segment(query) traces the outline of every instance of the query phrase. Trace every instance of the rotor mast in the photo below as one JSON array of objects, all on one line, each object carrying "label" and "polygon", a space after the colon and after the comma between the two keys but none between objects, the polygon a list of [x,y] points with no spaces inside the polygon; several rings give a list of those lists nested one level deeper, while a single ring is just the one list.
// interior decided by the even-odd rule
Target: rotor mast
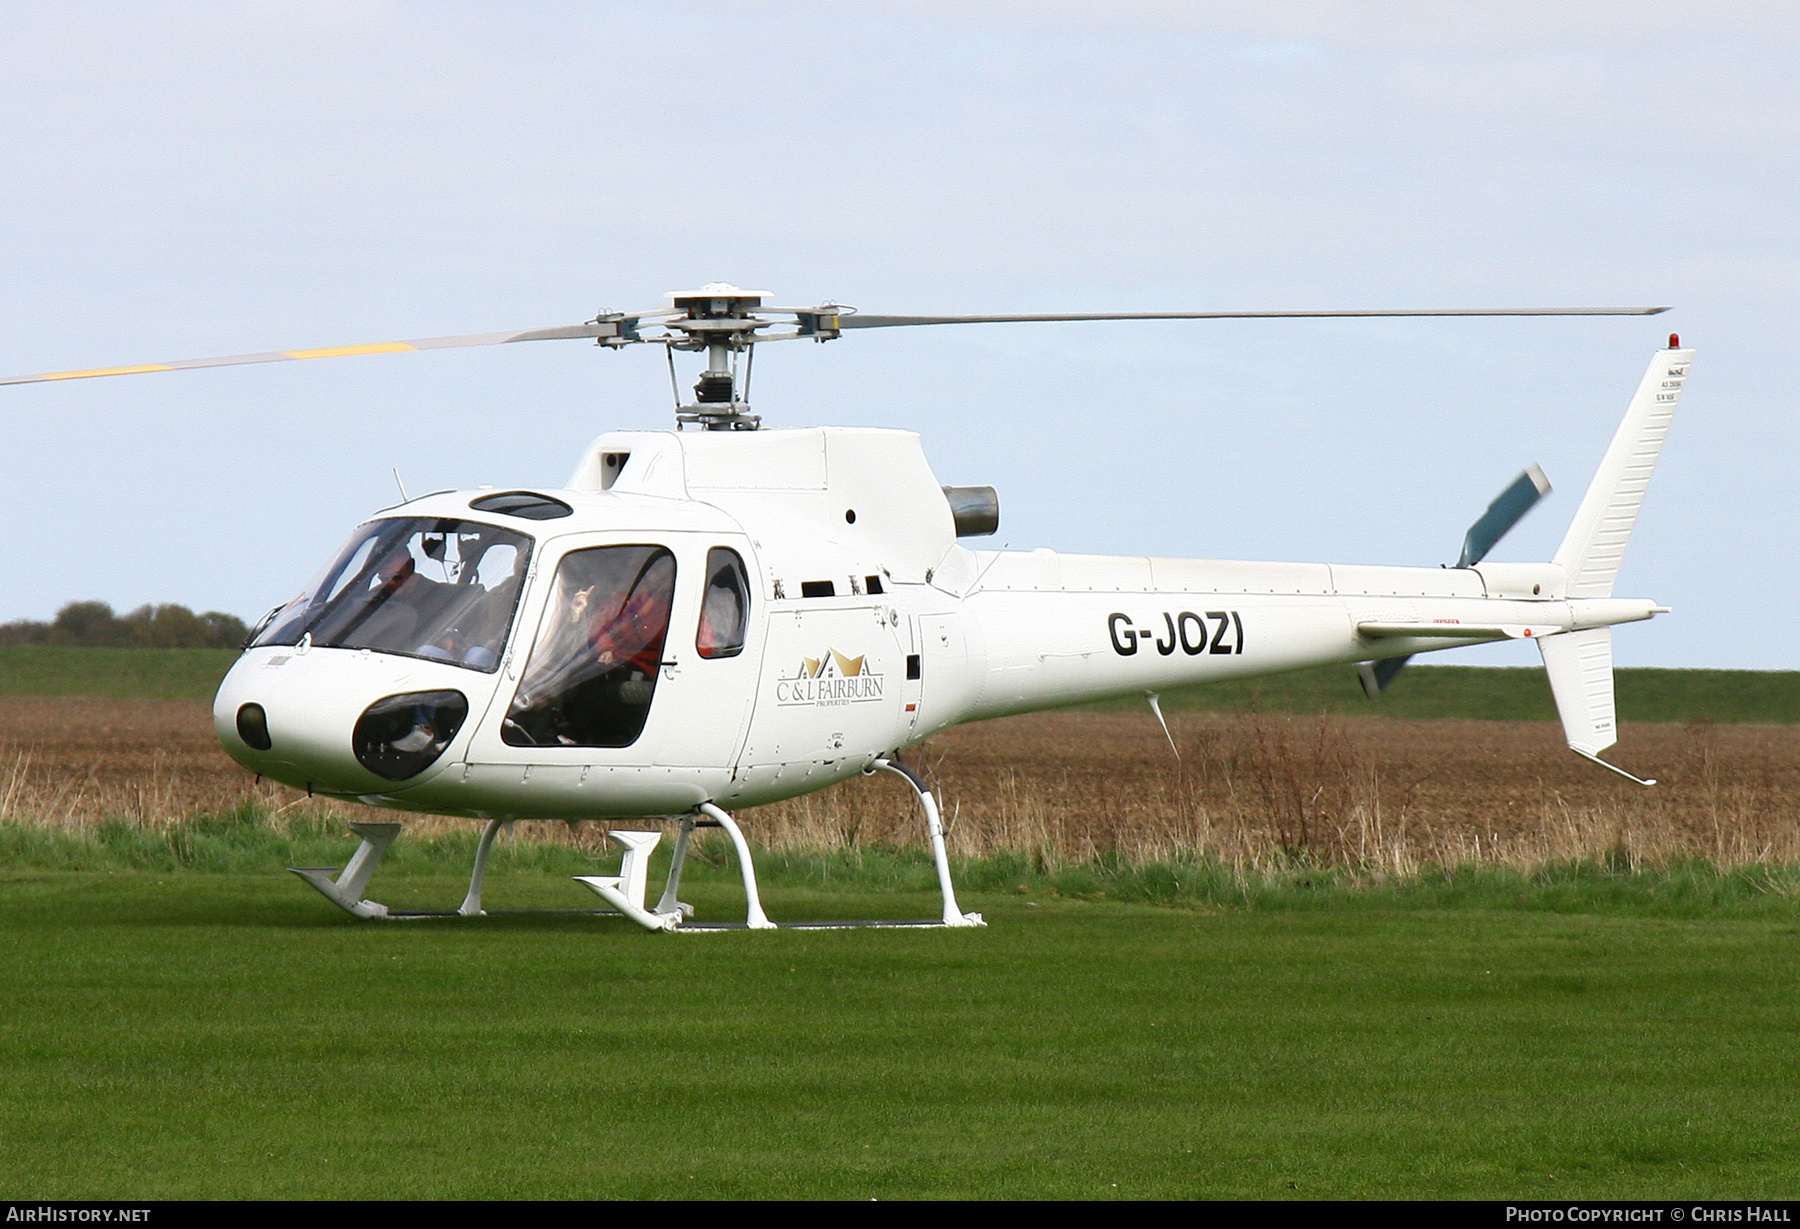
[{"label": "rotor mast", "polygon": [[706,366],[694,388],[694,402],[676,405],[678,424],[695,424],[706,430],[756,430],[761,418],[750,411],[747,384],[739,386],[737,357],[751,354],[759,331],[775,322],[751,315],[769,295],[760,291],[747,291],[725,283],[711,283],[693,291],[668,293],[677,314],[662,322],[670,333],[665,343],[671,350],[706,351]]}]

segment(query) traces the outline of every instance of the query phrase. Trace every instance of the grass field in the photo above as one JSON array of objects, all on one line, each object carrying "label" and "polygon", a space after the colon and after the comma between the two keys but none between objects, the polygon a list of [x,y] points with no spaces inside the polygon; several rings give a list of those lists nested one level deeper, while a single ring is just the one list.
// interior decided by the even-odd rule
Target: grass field
[{"label": "grass field", "polygon": [[210,702],[222,678],[239,656],[235,650],[191,649],[35,647],[0,647],[0,697],[85,697],[130,700],[181,700]]},{"label": "grass field", "polygon": [[[914,754],[945,800],[962,906],[988,915],[988,929],[650,936],[615,920],[549,915],[390,924],[354,922],[280,868],[341,864],[355,845],[344,823],[373,813],[254,782],[218,749],[205,700],[230,653],[0,650],[0,1188],[23,1198],[534,1196],[1800,1198],[1800,725],[1784,724],[1790,676],[1714,680],[1684,671],[1623,733],[1616,757],[1663,778],[1654,791],[1623,783],[1568,755],[1552,722],[1526,719],[1536,671],[1413,669],[1375,706],[1340,671],[1166,701],[1180,760],[1141,705],[1043,714],[951,730]],[[744,814],[772,917],[932,917],[938,909],[914,804],[885,776]],[[617,866],[603,831],[522,824],[498,845],[488,908],[592,906],[568,876]],[[467,822],[415,817],[369,891],[393,907],[452,907],[462,896],[476,832]],[[735,872],[717,842],[702,847],[685,896],[712,918],[743,916]],[[1402,702],[1462,714],[1456,720],[1403,717]],[[1498,699],[1471,720],[1474,692]]]},{"label": "grass field", "polygon": [[[1161,701],[1168,712],[1261,712],[1273,714],[1379,715],[1405,719],[1555,720],[1556,715],[1543,670],[1416,665],[1404,671],[1378,702],[1366,699],[1349,667],[1335,667],[1167,692]],[[129,700],[209,700],[238,654],[233,650],[0,647],[0,697],[84,697]],[[1623,669],[1616,672],[1620,721],[1658,723],[1800,723],[1800,672],[1701,670]],[[1090,706],[1101,712],[1140,708],[1140,699]]]},{"label": "grass field", "polygon": [[[992,922],[981,932],[849,932],[649,936],[616,921],[547,916],[404,924],[355,923],[283,875],[9,872],[0,881],[0,975],[9,1004],[0,1038],[0,1186],[20,1197],[1222,1197],[1793,1198],[1800,1188],[1800,1078],[1794,912],[1717,910],[1703,918],[1380,906],[1212,911],[993,893],[969,898]],[[773,886],[768,899],[775,916],[929,916],[929,894]],[[493,905],[571,905],[572,884],[544,874],[502,872],[490,883]],[[422,870],[390,881],[399,894],[453,902],[461,878]],[[713,914],[742,907],[725,873],[704,870],[690,897]]]}]

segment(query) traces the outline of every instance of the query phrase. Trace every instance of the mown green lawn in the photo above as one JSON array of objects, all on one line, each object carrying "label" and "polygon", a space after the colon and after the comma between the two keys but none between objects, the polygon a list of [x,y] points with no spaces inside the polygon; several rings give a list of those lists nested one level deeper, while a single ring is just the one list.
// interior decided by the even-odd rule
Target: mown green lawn
[{"label": "mown green lawn", "polygon": [[[983,931],[796,932],[653,936],[608,919],[509,916],[462,922],[355,923],[288,876],[184,872],[0,871],[0,1187],[10,1198],[303,1197],[1632,1197],[1800,1196],[1800,926],[1791,915],[1655,916],[1355,906],[1219,912],[999,893],[965,899],[993,923]],[[777,916],[931,916],[931,895],[770,886],[766,903]],[[490,880],[489,906],[586,904],[566,878],[516,871]],[[422,870],[375,883],[388,903],[456,903],[461,877]],[[728,873],[705,867],[689,897],[715,917],[741,908]]]}]

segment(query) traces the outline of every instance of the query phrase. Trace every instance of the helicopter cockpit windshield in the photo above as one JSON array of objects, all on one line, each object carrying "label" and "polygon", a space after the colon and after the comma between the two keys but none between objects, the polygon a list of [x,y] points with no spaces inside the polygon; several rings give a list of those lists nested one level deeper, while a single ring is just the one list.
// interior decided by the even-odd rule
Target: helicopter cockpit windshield
[{"label": "helicopter cockpit windshield", "polygon": [[491,525],[443,518],[394,518],[363,525],[312,585],[291,603],[275,612],[251,641],[251,647],[298,644],[309,635],[313,646],[363,649],[436,660],[490,673],[496,670],[515,613],[532,546],[530,537]]}]

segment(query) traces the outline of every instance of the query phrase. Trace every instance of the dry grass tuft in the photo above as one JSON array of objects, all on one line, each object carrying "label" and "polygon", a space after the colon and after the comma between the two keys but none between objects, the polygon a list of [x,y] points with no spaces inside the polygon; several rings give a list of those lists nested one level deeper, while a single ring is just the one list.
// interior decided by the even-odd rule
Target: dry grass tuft
[{"label": "dry grass tuft", "polygon": [[[1172,717],[1179,763],[1151,716],[1063,711],[954,729],[913,752],[910,760],[936,784],[957,856],[1019,853],[1053,867],[1115,854],[1139,863],[1200,856],[1243,869],[1272,868],[1297,860],[1404,878],[1428,866],[1496,866],[1530,872],[1549,865],[1596,861],[1630,870],[1701,857],[1722,870],[1768,863],[1800,864],[1800,732],[1793,726],[1633,726],[1612,753],[1620,763],[1662,778],[1654,790],[1633,786],[1574,758],[1551,723],[1191,715]],[[373,817],[366,808],[317,800],[269,782],[258,785],[217,748],[206,706],[187,702],[0,699],[0,820],[77,830],[114,818],[155,830],[254,800],[278,815]],[[922,844],[923,823],[904,785],[886,774],[745,814],[751,837],[775,850],[837,850]],[[519,825],[518,836],[597,849],[605,840],[598,824],[576,831],[553,823]],[[410,824],[424,834],[467,829],[467,822],[419,815]]]},{"label": "dry grass tuft", "polygon": [[[1494,866],[1529,872],[1550,865],[1598,861],[1630,870],[1701,857],[1723,870],[1754,864],[1800,863],[1800,730],[1790,726],[1629,726],[1614,757],[1661,779],[1652,790],[1632,785],[1572,756],[1551,722],[1395,721],[1381,718],[1191,715],[1171,719],[1180,762],[1150,716],[1068,712],[1035,715],[952,730],[920,749],[912,758],[936,784],[952,826],[950,848],[961,856],[1025,853],[1048,865],[1075,863],[1112,852],[1139,863],[1203,855],[1243,869],[1268,869],[1297,860],[1404,878],[1428,866]],[[899,783],[859,783],[752,813],[756,832],[779,849],[918,843],[922,826]]]}]

